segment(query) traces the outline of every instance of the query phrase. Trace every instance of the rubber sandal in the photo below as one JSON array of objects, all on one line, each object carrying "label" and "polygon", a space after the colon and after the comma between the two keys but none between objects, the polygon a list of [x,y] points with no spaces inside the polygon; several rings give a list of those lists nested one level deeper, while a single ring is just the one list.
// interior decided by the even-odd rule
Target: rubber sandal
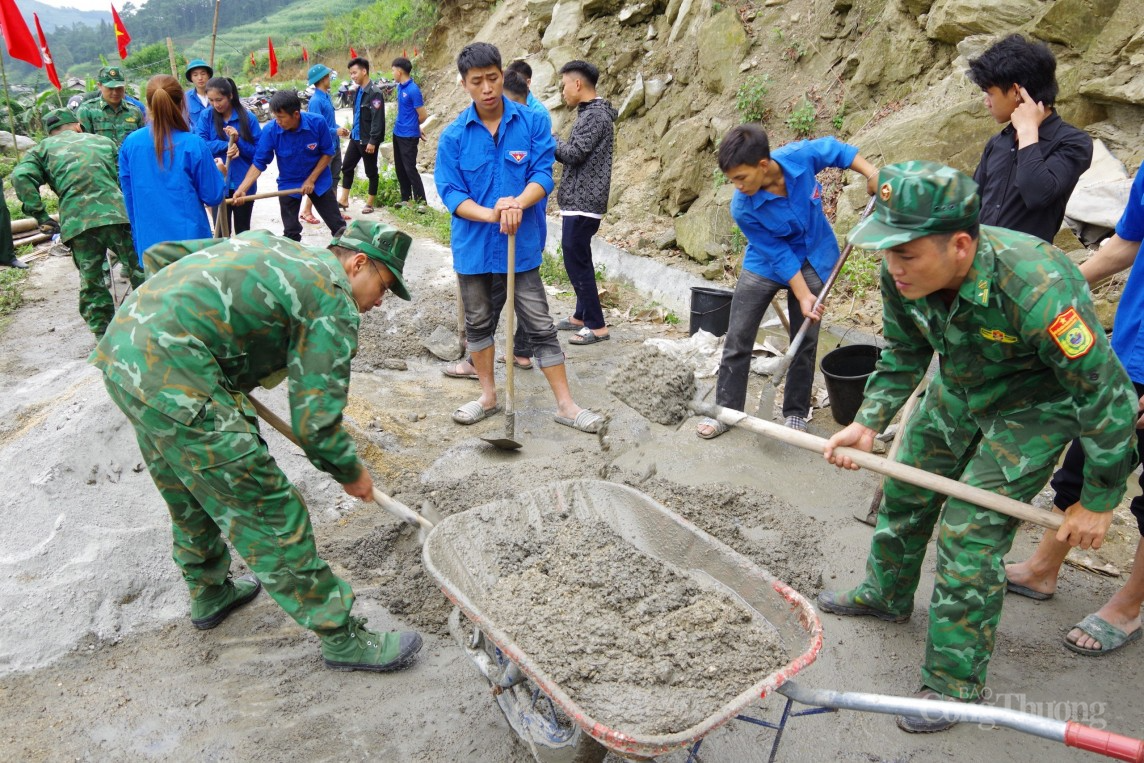
[{"label": "rubber sandal", "polygon": [[709,440],[717,437],[727,432],[731,427],[723,422],[710,418],[704,418],[697,426],[707,426],[712,428],[712,432],[705,434],[698,431],[698,428],[696,433],[698,437]]},{"label": "rubber sandal", "polygon": [[610,334],[600,335],[595,334],[591,329],[585,326],[575,335],[569,339],[569,343],[573,345],[589,345],[608,340],[610,339]]},{"label": "rubber sandal", "polygon": [[499,412],[501,408],[499,404],[490,409],[484,409],[478,399],[464,404],[455,411],[452,415],[453,420],[457,423],[463,425],[471,425],[479,422]]},{"label": "rubber sandal", "polygon": [[604,420],[602,416],[587,409],[582,409],[574,418],[570,418],[557,415],[553,418],[557,423],[571,427],[585,433],[596,434],[599,430]]},{"label": "rubber sandal", "polygon": [[1067,633],[1063,640],[1064,646],[1068,649],[1079,654],[1089,656],[1099,656],[1121,648],[1141,638],[1144,633],[1144,628],[1138,628],[1131,633],[1127,633],[1109,623],[1095,614],[1090,614],[1072,628],[1078,629],[1100,643],[1101,647],[1097,649],[1083,648],[1068,640]]},{"label": "rubber sandal", "polygon": [[345,214],[344,211],[341,215],[341,216],[344,221],[348,221],[353,219],[351,215]]},{"label": "rubber sandal", "polygon": [[[524,363],[518,362],[514,356],[513,365],[514,363],[515,368],[522,370],[532,370],[534,366],[531,360]],[[505,364],[506,361],[504,355],[496,357],[496,362],[499,364]]]},{"label": "rubber sandal", "polygon": [[300,219],[305,222],[314,225],[320,224],[320,220],[312,214],[301,214]]},{"label": "rubber sandal", "polygon": [[579,331],[585,327],[584,324],[575,324],[566,318],[560,320],[556,325],[556,329],[559,331]]},{"label": "rubber sandal", "polygon": [[1038,601],[1046,601],[1052,599],[1055,594],[1042,592],[1011,582],[1007,582],[1007,592],[1026,597]]},{"label": "rubber sandal", "polygon": [[462,361],[448,365],[442,371],[443,375],[452,378],[479,380],[478,374],[474,372],[467,372],[459,370],[462,366]]},{"label": "rubber sandal", "polygon": [[366,205],[362,208],[361,213],[364,214],[371,214],[375,211],[374,207]]}]

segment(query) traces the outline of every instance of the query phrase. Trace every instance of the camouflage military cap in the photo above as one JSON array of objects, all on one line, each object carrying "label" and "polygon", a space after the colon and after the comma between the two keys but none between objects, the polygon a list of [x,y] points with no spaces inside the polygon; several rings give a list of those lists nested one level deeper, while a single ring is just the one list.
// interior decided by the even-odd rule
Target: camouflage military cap
[{"label": "camouflage military cap", "polygon": [[79,122],[78,116],[73,112],[66,108],[59,108],[51,111],[42,117],[42,124],[45,130],[49,135],[54,130],[62,126]]},{"label": "camouflage military cap", "polygon": [[389,291],[404,300],[410,300],[410,296],[402,275],[406,257],[412,241],[411,237],[397,229],[384,223],[359,220],[350,222],[341,236],[332,240],[331,244],[362,252],[372,259],[383,263],[395,275],[396,281]]},{"label": "camouflage military cap", "polygon": [[931,234],[949,233],[967,229],[977,223],[980,209],[980,199],[977,192],[978,186],[970,177],[950,167],[932,161],[911,161],[884,166],[879,173],[879,186],[872,214],[853,228],[847,239],[855,247],[867,249],[888,249]]},{"label": "camouflage military cap", "polygon": [[98,80],[101,85],[112,88],[125,86],[125,81],[123,77],[122,70],[118,67],[104,67],[99,70]]}]

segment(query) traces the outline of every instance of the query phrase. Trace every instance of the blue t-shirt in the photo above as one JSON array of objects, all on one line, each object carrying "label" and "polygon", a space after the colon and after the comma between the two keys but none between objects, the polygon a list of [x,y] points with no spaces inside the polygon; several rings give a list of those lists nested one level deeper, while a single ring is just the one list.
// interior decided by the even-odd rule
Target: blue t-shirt
[{"label": "blue t-shirt", "polygon": [[[1138,252],[1118,304],[1111,343],[1113,349],[1134,382],[1144,383],[1144,262]],[[1127,241],[1138,242],[1144,240],[1144,171],[1138,171],[1130,191],[1128,203],[1116,228],[1116,235]]]},{"label": "blue t-shirt", "polygon": [[[507,272],[507,236],[500,233],[498,224],[470,221],[455,215],[456,210],[467,198],[490,209],[502,197],[519,195],[531,181],[537,183],[548,193],[552,192],[555,140],[533,110],[502,97],[504,111],[495,141],[478,116],[475,105],[469,105],[439,138],[434,175],[437,190],[446,208],[452,213],[451,244],[455,272],[467,275]],[[524,211],[516,237],[516,273],[539,267],[546,237],[545,204],[543,199]]]},{"label": "blue t-shirt", "polygon": [[393,129],[393,136],[420,138],[420,124],[416,110],[424,106],[421,90],[413,80],[409,79],[397,85],[397,115]]},{"label": "blue t-shirt", "polygon": [[199,136],[186,132],[172,132],[173,150],[163,152],[164,163],[161,169],[156,160],[152,127],[148,125],[127,135],[119,151],[119,176],[136,249],[142,263],[141,253],[154,244],[163,241],[210,238],[211,226],[203,205],[218,206],[226,195],[223,179],[206,144]]},{"label": "blue t-shirt", "polygon": [[307,111],[322,117],[330,128],[331,136],[336,143],[338,138],[337,133],[338,126],[334,107],[328,93],[321,89],[315,88],[315,92],[310,98]]},{"label": "blue t-shirt", "polygon": [[748,241],[742,269],[776,282],[788,284],[808,261],[822,280],[826,281],[840,253],[835,236],[822,209],[822,189],[816,178],[817,173],[827,167],[849,168],[859,150],[830,136],[813,140],[790,143],[774,151],[771,158],[778,163],[784,174],[787,196],[781,197],[761,189],[751,196],[734,191],[730,212]]},{"label": "blue t-shirt", "polygon": [[[264,171],[272,158],[276,158],[278,171],[278,190],[301,187],[313,170],[322,155],[334,156],[336,148],[325,120],[316,114],[300,113],[301,119],[297,128],[291,131],[283,130],[276,121],[270,122],[263,130],[252,163],[258,170]],[[332,181],[330,172],[321,172],[315,182],[314,194],[320,196],[330,189]],[[294,198],[299,198],[301,194],[295,194]]]},{"label": "blue t-shirt", "polygon": [[[253,113],[247,111],[246,115],[252,139],[249,143],[241,138],[241,129],[236,144],[239,150],[239,155],[231,160],[226,177],[227,189],[234,190],[239,186],[245,177],[253,159],[262,130],[261,126]],[[201,113],[195,128],[196,134],[205,141],[213,156],[226,162],[226,156],[229,140],[225,133],[220,133],[216,130],[213,107],[209,107]],[[239,119],[237,113],[232,109],[223,126],[230,126],[239,131]],[[257,193],[256,182],[246,192],[251,195]]]}]

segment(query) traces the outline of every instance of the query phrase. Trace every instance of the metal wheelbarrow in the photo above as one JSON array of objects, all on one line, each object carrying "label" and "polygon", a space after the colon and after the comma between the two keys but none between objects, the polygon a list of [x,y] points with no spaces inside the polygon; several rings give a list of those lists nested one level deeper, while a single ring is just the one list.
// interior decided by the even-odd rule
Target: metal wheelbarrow
[{"label": "metal wheelbarrow", "polygon": [[[845,709],[933,718],[938,715],[954,720],[1003,726],[1123,760],[1144,761],[1144,742],[1072,722],[1058,721],[1008,709],[951,702],[933,702],[893,696],[808,689],[790,679],[815,660],[823,645],[823,627],[815,610],[803,596],[733,549],[638,491],[624,485],[594,480],[566,481],[445,518],[430,534],[423,548],[424,567],[456,607],[450,619],[450,632],[490,683],[495,699],[513,730],[541,763],[593,763],[602,760],[609,750],[629,759],[647,759],[689,746],[694,755],[705,736],[734,717],[778,729],[770,755],[773,761],[788,716]],[[690,577],[703,587],[730,594],[776,629],[790,658],[781,668],[746,686],[699,722],[669,734],[643,734],[588,714],[579,702],[552,679],[549,669],[519,647],[514,636],[487,616],[493,587],[500,575],[495,552],[473,541],[505,529],[535,531],[538,538],[547,537],[554,516],[563,515],[607,525],[630,546]],[[745,707],[775,692],[789,698],[781,726],[739,715]],[[815,709],[790,714],[791,702],[812,705]]]}]

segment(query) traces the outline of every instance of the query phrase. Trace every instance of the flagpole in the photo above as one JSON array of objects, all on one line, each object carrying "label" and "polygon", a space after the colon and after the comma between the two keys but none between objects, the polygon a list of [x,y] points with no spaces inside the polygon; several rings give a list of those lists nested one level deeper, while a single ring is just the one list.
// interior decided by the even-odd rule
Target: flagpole
[{"label": "flagpole", "polygon": [[10,95],[6,73],[2,54],[0,54],[0,76],[3,82],[5,99],[7,106],[13,142],[13,148],[17,162],[21,158],[18,146],[17,135],[15,124],[14,115],[11,105]]},{"label": "flagpole", "polygon": [[220,0],[215,0],[214,16],[212,30],[212,39],[209,63],[213,71],[215,52],[215,47],[217,35],[217,31],[219,11]]}]

